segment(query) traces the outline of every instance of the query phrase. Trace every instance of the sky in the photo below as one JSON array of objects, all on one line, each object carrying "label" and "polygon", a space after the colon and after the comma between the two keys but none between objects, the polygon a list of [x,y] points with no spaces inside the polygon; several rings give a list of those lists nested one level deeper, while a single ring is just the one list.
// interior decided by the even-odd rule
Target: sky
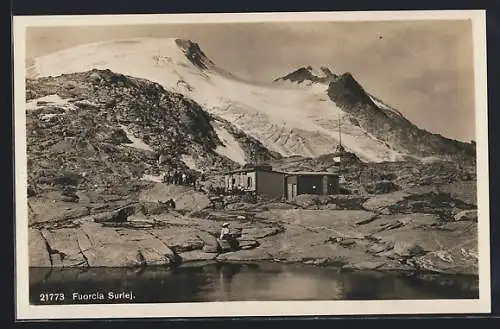
[{"label": "sky", "polygon": [[266,83],[304,66],[326,66],[339,75],[349,71],[365,89],[388,104],[396,108],[409,120],[421,128],[451,138],[464,141],[475,140],[474,103],[474,81],[472,27],[470,20],[434,20],[430,21],[288,22],[222,23],[200,24],[168,24],[100,26],[31,27],[26,30],[26,57],[31,58],[86,43],[107,40],[141,37],[173,37],[187,39],[197,42],[205,53],[217,66],[242,78],[253,82]]}]

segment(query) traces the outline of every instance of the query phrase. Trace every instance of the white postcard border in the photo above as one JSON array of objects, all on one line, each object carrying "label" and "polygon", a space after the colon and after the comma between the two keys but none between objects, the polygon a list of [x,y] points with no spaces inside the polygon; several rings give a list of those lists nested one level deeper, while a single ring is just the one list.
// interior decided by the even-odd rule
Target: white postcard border
[{"label": "white postcard border", "polygon": [[[445,10],[439,11],[348,12],[267,13],[211,14],[122,15],[62,16],[17,16],[13,17],[14,45],[14,105],[16,209],[15,221],[16,289],[16,318],[20,320],[41,319],[119,318],[180,317],[273,316],[364,315],[486,313],[491,312],[490,268],[488,141],[486,45],[485,10]],[[362,301],[287,301],[183,303],[80,305],[36,306],[29,304],[28,247],[28,232],[26,148],[25,101],[25,29],[30,26],[122,25],[145,24],[206,23],[225,23],[271,21],[370,21],[393,20],[454,20],[471,18],[473,29],[475,85],[478,207],[479,299],[473,300],[402,300]]]}]

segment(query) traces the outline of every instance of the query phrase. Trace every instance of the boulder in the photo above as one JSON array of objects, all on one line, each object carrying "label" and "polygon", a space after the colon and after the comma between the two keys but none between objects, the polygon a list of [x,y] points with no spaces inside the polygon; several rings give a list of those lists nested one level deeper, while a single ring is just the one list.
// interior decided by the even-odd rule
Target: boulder
[{"label": "boulder", "polygon": [[61,197],[61,201],[66,202],[78,203],[79,201],[79,197],[76,195],[62,195]]},{"label": "boulder", "polygon": [[473,221],[477,222],[478,218],[477,209],[473,209],[471,210],[464,210],[455,215],[454,218],[455,221]]},{"label": "boulder", "polygon": [[390,206],[402,201],[410,195],[403,192],[394,192],[389,194],[379,195],[370,198],[362,204],[362,207],[367,210],[380,213],[385,210]]},{"label": "boulder", "polygon": [[133,142],[128,138],[128,137],[126,133],[123,129],[119,128],[116,129],[115,128],[111,134],[110,139],[109,141],[114,144],[128,144]]},{"label": "boulder", "polygon": [[137,242],[140,253],[144,259],[145,265],[149,266],[166,265],[173,264],[177,262],[177,257],[175,253],[158,239],[149,239],[147,240],[141,240]]},{"label": "boulder", "polygon": [[184,241],[181,243],[172,247],[172,248],[176,253],[192,251],[196,250],[200,250],[202,249],[204,245],[203,241],[202,241],[198,239],[191,239]]},{"label": "boulder", "polygon": [[161,214],[164,212],[168,211],[169,207],[165,203],[161,202],[143,202],[142,204],[145,214],[152,215],[156,215]]},{"label": "boulder", "polygon": [[213,260],[217,257],[217,253],[212,253],[204,252],[200,250],[193,250],[184,252],[178,254],[180,258],[183,263],[198,261],[206,261]]},{"label": "boulder", "polygon": [[308,208],[312,206],[319,205],[324,205],[328,203],[329,199],[327,196],[315,195],[303,194],[297,196],[293,199],[292,203],[300,207],[304,208]]},{"label": "boulder", "polygon": [[[75,172],[69,171],[60,171],[55,177],[53,183],[56,185],[65,187],[66,186],[76,186],[78,185],[82,178],[80,174]],[[70,146],[71,148],[74,146]]]},{"label": "boulder", "polygon": [[221,249],[215,236],[214,236],[207,232],[203,231],[199,232],[198,236],[203,242],[203,246],[202,250],[203,252],[212,253],[216,253],[220,252]]},{"label": "boulder", "polygon": [[37,194],[35,188],[29,185],[28,184],[27,191],[27,196],[28,198],[33,197],[35,197]]},{"label": "boulder", "polygon": [[48,251],[50,252],[53,267],[65,267],[88,266],[87,262],[80,247],[77,234],[75,229],[60,229],[52,231],[44,230],[40,232],[46,242]]},{"label": "boulder", "polygon": [[295,209],[296,207],[296,205],[286,203],[272,202],[271,203],[267,203],[266,206],[269,209]]},{"label": "boulder", "polygon": [[[203,240],[198,236],[201,232],[195,229],[189,229],[185,227],[165,227],[167,228],[156,229],[153,234],[176,253],[180,253],[187,252],[195,250],[201,250],[205,244]],[[207,237],[206,239],[211,239]]]},{"label": "boulder", "polygon": [[223,252],[228,252],[236,249],[233,244],[232,245],[229,241],[223,240],[217,239],[219,240],[217,240],[220,247],[220,251]]},{"label": "boulder", "polygon": [[448,250],[441,250],[428,253],[420,257],[416,257],[410,260],[410,262],[416,269],[420,270],[447,274],[470,275],[478,275],[478,258],[477,249],[474,247],[471,248],[466,247],[462,248],[456,248]]},{"label": "boulder", "polygon": [[171,199],[175,200],[176,210],[187,211],[199,211],[206,208],[210,205],[210,201],[207,195],[201,192],[196,191],[192,188],[184,186],[170,185],[159,183],[155,183],[153,187],[147,190],[140,191],[139,201],[144,202],[157,202],[159,201],[166,202]]},{"label": "boulder", "polygon": [[259,245],[258,241],[254,240],[240,240],[242,239],[238,240],[239,244],[239,248],[242,250],[252,249],[258,247]]},{"label": "boulder", "polygon": [[59,218],[57,219],[63,220],[80,218],[81,217],[88,216],[90,213],[89,208],[85,207],[78,207],[74,208],[70,208],[70,209],[65,211],[63,215]]},{"label": "boulder", "polygon": [[68,89],[72,89],[76,88],[77,84],[75,81],[67,81],[63,83],[63,88]]},{"label": "boulder", "polygon": [[271,260],[274,258],[269,253],[262,249],[258,248],[254,249],[246,250],[241,250],[219,254],[216,258],[217,261],[236,261],[234,262],[243,261],[241,262],[248,261],[254,261]]},{"label": "boulder", "polygon": [[241,240],[256,240],[261,239],[281,233],[283,229],[279,227],[252,227],[250,228],[243,228],[241,236]]},{"label": "boulder", "polygon": [[390,252],[390,254],[400,258],[409,258],[424,255],[426,252],[421,246],[415,243],[411,243],[404,241],[396,241],[394,245],[394,247]]},{"label": "boulder", "polygon": [[327,198],[329,198],[329,204],[334,203],[337,207],[337,209],[342,210],[342,209],[349,210],[363,210],[362,204],[368,199],[368,197],[359,195],[344,195],[338,194],[336,195],[331,195]]},{"label": "boulder", "polygon": [[136,206],[134,205],[129,205],[114,211],[96,214],[92,217],[94,217],[94,222],[98,223],[109,222],[123,222],[127,221],[128,217],[135,213],[136,211]]},{"label": "boulder", "polygon": [[385,194],[397,191],[399,190],[399,186],[397,186],[394,182],[387,180],[381,180],[383,181],[379,181],[366,185],[365,188],[366,192],[370,194]]},{"label": "boulder", "polygon": [[356,239],[348,238],[344,239],[340,239],[339,244],[341,246],[346,248],[350,248],[356,245]]},{"label": "boulder", "polygon": [[29,220],[30,224],[46,222],[65,221],[87,216],[90,214],[89,208],[70,203],[60,201],[60,197],[58,194],[57,199],[50,200],[45,198],[41,199],[34,198],[29,201],[30,209]]},{"label": "boulder", "polygon": [[154,221],[148,216],[144,214],[140,213],[134,213],[127,217],[127,222],[139,222],[137,223],[143,222],[150,223],[154,223]]},{"label": "boulder", "polygon": [[29,245],[28,247],[29,257],[29,267],[51,267],[51,257],[47,248],[48,247],[44,239],[39,230],[34,229],[30,228],[29,231],[28,241]]},{"label": "boulder", "polygon": [[386,264],[386,262],[384,261],[361,261],[359,262],[355,262],[346,264],[342,266],[342,270],[352,271],[353,270],[374,270],[378,269]]},{"label": "boulder", "polygon": [[230,203],[226,204],[225,209],[228,210],[244,210],[250,208],[252,205],[242,202],[233,202],[235,203]]},{"label": "boulder", "polygon": [[79,228],[82,232],[83,235],[87,236],[90,240],[93,247],[103,246],[104,245],[117,242],[124,240],[120,234],[115,228],[105,227],[98,223],[88,221],[81,224]]},{"label": "boulder", "polygon": [[145,221],[139,220],[141,221],[127,221],[125,225],[127,227],[129,227],[137,229],[145,229],[152,228],[155,226],[155,222],[151,221]]},{"label": "boulder", "polygon": [[339,208],[336,204],[330,203],[332,204],[329,204],[317,206],[319,210],[337,210]]},{"label": "boulder", "polygon": [[145,230],[139,230],[127,228],[120,228],[115,230],[119,235],[121,240],[132,241],[138,241],[154,239],[157,238],[149,232]]},{"label": "boulder", "polygon": [[368,245],[366,252],[370,254],[377,254],[388,251],[394,248],[394,243],[390,241],[384,241],[380,242],[376,242]]},{"label": "boulder", "polygon": [[97,246],[89,250],[84,253],[88,262],[91,267],[129,267],[142,266],[146,265],[146,259],[139,250],[137,243],[132,241],[129,242],[119,241],[103,245]]}]

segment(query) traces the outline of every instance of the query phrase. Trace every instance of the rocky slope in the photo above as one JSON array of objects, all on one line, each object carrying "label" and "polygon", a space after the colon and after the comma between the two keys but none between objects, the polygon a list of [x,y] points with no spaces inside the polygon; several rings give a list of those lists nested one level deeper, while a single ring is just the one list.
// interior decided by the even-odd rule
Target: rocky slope
[{"label": "rocky slope", "polygon": [[287,81],[299,84],[305,84],[320,83],[327,84],[332,81],[338,78],[338,76],[331,72],[330,68],[324,67],[320,67],[320,70],[316,70],[311,66],[306,67],[302,67],[282,77],[274,79],[274,82],[287,82]]},{"label": "rocky slope", "polygon": [[[118,189],[123,186],[130,186],[141,178],[158,176],[161,171],[177,168],[187,171],[196,170],[219,170],[239,166],[233,159],[233,149],[242,154],[240,161],[244,162],[255,153],[261,159],[274,159],[275,155],[263,147],[259,142],[233,127],[229,122],[215,119],[209,115],[196,103],[180,94],[165,91],[160,85],[141,79],[129,77],[106,70],[94,70],[87,72],[27,80],[27,139],[29,186],[36,187],[69,185],[87,189],[110,186]],[[214,129],[220,125],[223,127],[222,132],[235,139],[230,148],[220,137],[221,129]],[[158,158],[162,155],[162,163],[158,165]]]},{"label": "rocky slope", "polygon": [[411,188],[421,188],[445,186],[449,184],[456,184],[462,186],[469,186],[471,195],[475,195],[476,169],[475,160],[468,157],[454,156],[448,161],[434,159],[426,162],[415,160],[375,163],[364,163],[349,155],[343,157],[340,165],[334,162],[335,153],[314,158],[294,157],[277,159],[271,162],[275,169],[288,172],[295,171],[333,171],[343,176],[345,180],[343,193],[352,194],[360,194],[373,193],[377,190],[382,193]]},{"label": "rocky slope", "polygon": [[409,154],[425,157],[438,155],[443,156],[450,156],[460,154],[475,157],[475,147],[473,144],[465,143],[446,138],[438,134],[434,134],[419,128],[414,125],[399,113],[381,103],[377,104],[375,99],[371,97],[355,79],[350,73],[345,73],[330,82],[328,86],[327,93],[331,100],[337,104],[342,110],[356,118],[358,124],[366,131],[387,143],[396,149]]}]

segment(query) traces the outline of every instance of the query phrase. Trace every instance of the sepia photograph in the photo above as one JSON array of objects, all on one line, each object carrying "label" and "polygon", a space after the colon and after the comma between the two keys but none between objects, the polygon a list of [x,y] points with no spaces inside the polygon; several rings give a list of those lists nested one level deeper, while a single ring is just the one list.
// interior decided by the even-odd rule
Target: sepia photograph
[{"label": "sepia photograph", "polygon": [[486,313],[490,311],[489,219],[485,28],[484,11],[390,12],[142,15],[14,17],[16,202],[16,282],[18,318],[153,317],[449,313]]}]

